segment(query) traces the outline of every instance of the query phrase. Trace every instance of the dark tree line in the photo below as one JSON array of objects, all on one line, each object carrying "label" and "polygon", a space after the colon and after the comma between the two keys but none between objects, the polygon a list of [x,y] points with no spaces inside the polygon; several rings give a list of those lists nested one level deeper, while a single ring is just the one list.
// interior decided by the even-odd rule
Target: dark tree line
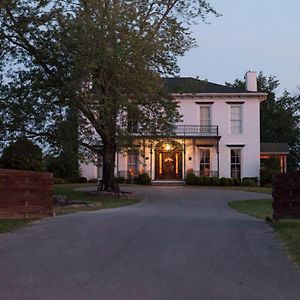
[{"label": "dark tree line", "polygon": [[[300,168],[300,93],[293,95],[286,91],[280,96],[276,96],[276,88],[278,88],[280,84],[278,79],[273,76],[265,76],[261,71],[258,75],[258,91],[268,93],[267,100],[261,103],[260,110],[261,118],[260,116],[261,124],[261,142],[282,143],[288,143],[290,151],[288,158],[288,170],[295,170]],[[227,85],[245,89],[245,80],[236,79],[234,83],[227,83]]]}]

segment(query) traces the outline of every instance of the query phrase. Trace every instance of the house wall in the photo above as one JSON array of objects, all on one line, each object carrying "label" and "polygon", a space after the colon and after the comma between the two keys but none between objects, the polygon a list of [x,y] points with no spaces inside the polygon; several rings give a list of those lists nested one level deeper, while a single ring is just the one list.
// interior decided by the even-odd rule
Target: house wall
[{"label": "house wall", "polygon": [[[201,98],[194,97],[176,98],[179,105],[179,113],[183,115],[182,121],[180,125],[200,125],[200,110],[199,105],[195,102],[214,102],[211,105],[211,125],[219,125],[219,136],[221,136],[219,143],[219,161],[220,165],[219,174],[220,177],[230,177],[230,147],[227,145],[244,145],[241,148],[242,162],[241,177],[250,177],[259,176],[260,162],[260,104],[258,98],[224,97],[213,98],[213,97]],[[225,102],[244,102],[242,105],[242,134],[232,134],[230,131],[230,104]],[[185,169],[199,170],[200,160],[200,148],[193,144],[189,144],[186,149],[186,155],[185,159],[186,165]],[[149,159],[145,159],[145,171],[152,174],[152,180],[155,176],[155,145],[154,143],[151,155],[150,148],[146,147],[145,152],[145,156]],[[81,164],[82,175],[88,178],[97,178],[98,174],[97,168],[91,164]],[[118,154],[116,158],[116,173],[121,170],[123,171],[127,170],[127,156],[125,152],[124,154]],[[217,147],[210,147],[210,151],[211,171],[217,171],[218,166],[217,151]],[[184,156],[182,159],[182,166],[184,166]],[[140,171],[144,167],[140,165]],[[190,161],[189,157],[193,158]],[[141,162],[144,159],[140,158]]]},{"label": "house wall", "polygon": [[[226,145],[245,145],[241,148],[242,152],[242,177],[250,177],[259,176],[260,160],[260,104],[259,99],[251,98],[210,98],[183,98],[178,100],[179,107],[179,111],[183,116],[181,125],[200,125],[200,110],[199,106],[196,102],[204,103],[213,102],[211,105],[211,125],[219,125],[219,134],[221,137],[219,144],[220,158],[220,168],[219,173],[220,177],[230,177],[230,148]],[[230,131],[230,105],[225,102],[245,102],[242,105],[242,134],[232,134]],[[212,155],[216,148],[211,148],[211,170],[217,170],[217,166],[216,155]],[[195,170],[199,168],[199,151],[194,149],[194,162],[193,167]],[[189,161],[187,168],[192,167]]]}]

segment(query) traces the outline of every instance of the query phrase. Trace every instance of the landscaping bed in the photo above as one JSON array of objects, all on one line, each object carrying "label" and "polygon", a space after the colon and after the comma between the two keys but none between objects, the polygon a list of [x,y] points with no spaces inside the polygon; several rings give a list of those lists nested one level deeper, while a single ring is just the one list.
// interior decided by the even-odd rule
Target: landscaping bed
[{"label": "landscaping bed", "polygon": [[101,209],[111,208],[115,208],[129,205],[139,202],[134,196],[130,194],[125,196],[121,196],[118,198],[108,194],[102,193],[96,193],[85,191],[81,191],[77,189],[83,188],[90,187],[96,190],[97,184],[62,184],[60,185],[54,185],[54,194],[63,196],[67,198],[71,205],[63,206],[55,206],[54,208],[56,215],[71,213],[82,211],[93,211]]},{"label": "landscaping bed", "polygon": [[[275,224],[269,223],[273,228],[280,239],[283,243],[286,250],[289,256],[300,266],[300,220],[281,220]],[[264,199],[260,200],[254,200],[234,201],[230,202],[229,206],[239,212],[253,216],[260,219],[271,218],[273,213],[272,203],[272,199]]]}]

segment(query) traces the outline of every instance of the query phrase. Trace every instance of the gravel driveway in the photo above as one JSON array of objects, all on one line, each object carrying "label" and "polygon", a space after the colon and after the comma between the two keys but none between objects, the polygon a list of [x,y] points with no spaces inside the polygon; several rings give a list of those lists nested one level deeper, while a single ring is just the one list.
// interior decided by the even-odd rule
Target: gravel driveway
[{"label": "gravel driveway", "polygon": [[147,188],[136,188],[135,193],[145,200],[138,204],[123,208],[81,213],[37,221],[25,228],[14,233],[0,235],[0,300],[7,300],[45,300],[49,299],[86,300],[136,300],[210,299],[215,300],[222,299],[235,300],[300,299],[300,273],[288,260],[272,229],[265,222],[237,213],[229,208],[227,204],[228,200],[268,198],[268,195],[236,191],[174,187],[151,187]]}]

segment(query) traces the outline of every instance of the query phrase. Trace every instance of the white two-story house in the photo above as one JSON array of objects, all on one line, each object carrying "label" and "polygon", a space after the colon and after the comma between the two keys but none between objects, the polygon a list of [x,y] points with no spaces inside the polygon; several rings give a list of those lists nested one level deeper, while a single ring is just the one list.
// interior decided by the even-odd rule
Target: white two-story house
[{"label": "white two-story house", "polygon": [[[246,91],[193,78],[166,78],[166,88],[178,104],[178,109],[182,117],[182,122],[176,124],[175,133],[169,138],[153,139],[137,137],[136,145],[138,150],[129,150],[125,152],[118,153],[116,159],[116,176],[125,177],[147,171],[152,180],[176,180],[185,179],[187,172],[192,170],[197,175],[238,178],[249,177],[259,177],[260,161],[260,103],[267,99],[267,94],[257,92],[257,85],[256,72],[246,72]],[[82,175],[88,178],[101,178],[101,169],[91,164],[81,164]]]}]

